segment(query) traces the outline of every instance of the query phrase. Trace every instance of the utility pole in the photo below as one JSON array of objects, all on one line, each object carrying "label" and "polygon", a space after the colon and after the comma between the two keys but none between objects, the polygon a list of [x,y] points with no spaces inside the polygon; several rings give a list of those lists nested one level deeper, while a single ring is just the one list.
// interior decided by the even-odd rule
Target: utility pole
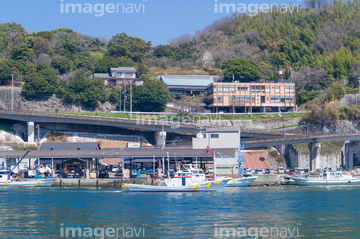
[{"label": "utility pole", "polygon": [[132,85],[133,81],[131,81],[130,84],[130,117],[132,120]]},{"label": "utility pole", "polygon": [[14,75],[12,73],[12,84],[11,99],[11,111],[13,111],[13,105],[14,95],[13,97],[14,88],[13,79]]},{"label": "utility pole", "polygon": [[119,110],[121,113],[121,96],[122,98],[121,90],[121,86],[120,84],[119,97]]},{"label": "utility pole", "polygon": [[126,101],[126,97],[127,99],[126,94],[126,83],[124,86],[124,114],[126,110],[126,104],[125,106]]},{"label": "utility pole", "polygon": [[40,128],[39,124],[37,125],[36,126],[36,127],[38,131],[38,136],[37,134],[38,142],[38,148],[39,150],[40,137],[39,138],[40,134]]}]

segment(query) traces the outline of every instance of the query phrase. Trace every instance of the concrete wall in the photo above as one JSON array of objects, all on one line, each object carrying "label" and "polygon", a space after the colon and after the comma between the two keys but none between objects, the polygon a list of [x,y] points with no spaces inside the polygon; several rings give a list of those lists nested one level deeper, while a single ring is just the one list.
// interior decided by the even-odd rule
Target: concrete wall
[{"label": "concrete wall", "polygon": [[[297,168],[295,167],[304,168],[310,168],[309,165],[309,153],[298,152],[294,147],[293,145],[289,145],[288,147],[287,145],[287,157],[289,157],[290,165],[291,168]],[[344,151],[335,151],[337,152],[325,153],[320,153],[320,159],[319,166],[322,167],[327,167],[329,166],[335,169],[338,167],[343,166],[344,162]]]}]

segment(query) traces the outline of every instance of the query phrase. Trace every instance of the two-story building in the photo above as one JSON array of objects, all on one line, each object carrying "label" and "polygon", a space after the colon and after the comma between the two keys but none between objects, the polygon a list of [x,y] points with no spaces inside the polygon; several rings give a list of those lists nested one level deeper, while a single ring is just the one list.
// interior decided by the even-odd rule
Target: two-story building
[{"label": "two-story building", "polygon": [[212,111],[217,113],[222,110],[224,113],[239,112],[237,113],[258,112],[265,112],[296,111],[296,104],[295,83],[288,81],[280,81],[278,82],[233,82],[235,83],[217,82],[212,84],[207,87],[207,94],[206,101],[207,105]]},{"label": "two-story building", "polygon": [[94,73],[94,78],[100,78],[104,79],[104,84],[109,87],[113,87],[117,85],[123,85],[127,84],[132,83],[138,86],[143,85],[144,81],[143,79],[140,79],[136,77],[136,69],[133,67],[120,67],[116,68],[111,68],[110,70],[110,74],[96,73]]},{"label": "two-story building", "polygon": [[205,94],[207,86],[213,83],[214,81],[212,77],[211,76],[201,75],[165,75],[160,77],[160,80],[164,82],[167,86],[169,90],[172,94],[180,93],[184,95],[189,95],[189,96]]}]

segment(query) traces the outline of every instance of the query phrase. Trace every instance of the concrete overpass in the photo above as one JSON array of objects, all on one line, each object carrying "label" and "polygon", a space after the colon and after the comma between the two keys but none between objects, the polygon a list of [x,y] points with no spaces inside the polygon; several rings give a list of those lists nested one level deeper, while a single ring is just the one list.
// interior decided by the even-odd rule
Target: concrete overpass
[{"label": "concrete overpass", "polygon": [[[150,119],[154,116],[143,116],[140,118],[133,119],[127,118],[107,117],[101,116],[83,115],[73,114],[51,113],[27,112],[0,111],[0,119],[3,119],[26,122],[28,126],[28,135],[30,138],[30,143],[33,136],[33,128],[35,123],[73,124],[107,126],[130,129],[136,129],[159,132],[163,130],[164,132],[183,133],[197,133],[202,129],[218,127],[224,127],[217,120],[210,122],[202,122],[200,123],[195,121],[191,122],[183,121],[179,119],[173,118],[173,120],[168,120],[167,116],[160,116],[156,119]],[[278,136],[278,134],[270,131],[260,131],[242,130],[242,137],[265,137]],[[158,137],[162,137],[161,133]]]},{"label": "concrete overpass", "polygon": [[[338,141],[360,141],[360,131],[353,131],[349,132],[336,133],[320,134],[311,134],[300,136],[275,137],[269,138],[245,139],[245,148],[271,147],[276,146],[285,145],[289,145],[307,143],[309,147],[309,151],[310,169],[312,171],[320,168],[320,158],[321,142]],[[347,149],[346,158],[346,170],[352,169],[354,162],[358,159],[352,155],[360,154],[360,150],[353,148],[359,144],[353,144],[351,149]]]}]

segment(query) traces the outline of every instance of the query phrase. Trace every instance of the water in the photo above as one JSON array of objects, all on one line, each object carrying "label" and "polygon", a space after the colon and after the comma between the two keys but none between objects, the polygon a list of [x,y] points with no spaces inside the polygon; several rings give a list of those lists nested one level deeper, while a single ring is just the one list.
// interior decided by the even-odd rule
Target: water
[{"label": "water", "polygon": [[[36,188],[26,189],[0,188],[0,238],[61,238],[61,232],[65,227],[100,228],[96,235],[100,237],[102,228],[123,228],[121,236],[131,232],[134,237],[157,238],[211,238],[219,236],[224,227],[233,229],[238,234],[241,226],[246,232],[255,235],[263,228],[288,228],[296,234],[291,235],[302,238],[360,238],[360,207],[359,203],[360,187],[356,186],[307,187],[283,186],[281,187],[235,188],[227,188],[225,192],[205,193],[136,193],[124,192],[118,189]],[[278,236],[290,238],[291,234],[286,233]],[[273,238],[276,234],[274,230]]]}]

